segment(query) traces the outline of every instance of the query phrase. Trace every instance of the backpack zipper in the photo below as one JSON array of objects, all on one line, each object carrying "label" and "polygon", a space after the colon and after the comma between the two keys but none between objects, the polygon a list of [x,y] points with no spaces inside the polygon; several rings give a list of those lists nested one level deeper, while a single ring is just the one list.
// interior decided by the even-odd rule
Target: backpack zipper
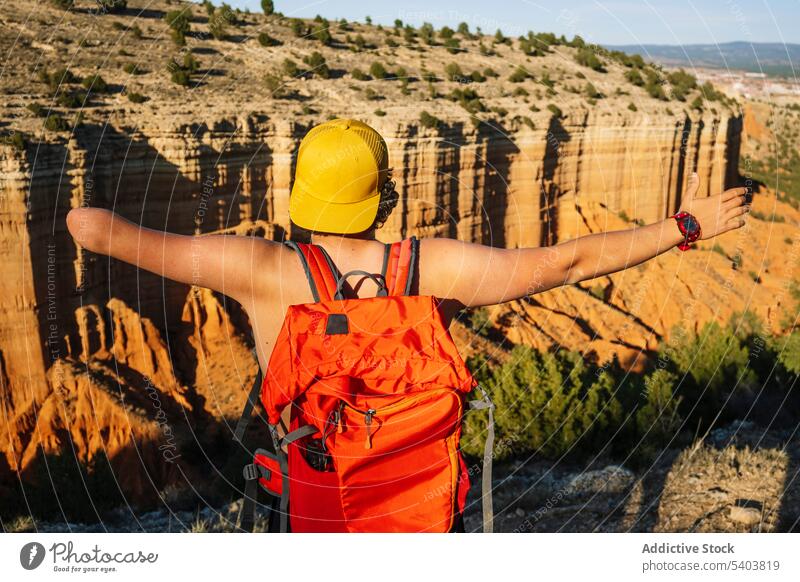
[{"label": "backpack zipper", "polygon": [[397,402],[376,409],[372,408],[365,410],[358,409],[344,401],[341,401],[338,411],[338,415],[340,423],[337,433],[344,432],[344,416],[341,411],[345,406],[355,412],[364,416],[364,423],[366,431],[366,437],[364,447],[366,449],[372,449],[372,429],[373,419],[379,413],[384,414],[393,410],[405,408],[410,406],[411,402],[430,395],[431,391],[408,395]]}]

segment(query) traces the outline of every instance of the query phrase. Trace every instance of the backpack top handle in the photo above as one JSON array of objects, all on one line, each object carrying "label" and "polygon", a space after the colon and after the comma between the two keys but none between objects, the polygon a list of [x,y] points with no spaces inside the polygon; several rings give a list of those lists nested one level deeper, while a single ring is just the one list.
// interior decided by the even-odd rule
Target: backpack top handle
[{"label": "backpack top handle", "polygon": [[386,297],[388,294],[385,284],[380,277],[362,270],[352,270],[341,276],[339,280],[334,298],[337,300],[344,300],[343,288],[347,278],[353,275],[358,275],[365,276],[373,280],[378,287],[378,291],[375,297]]}]

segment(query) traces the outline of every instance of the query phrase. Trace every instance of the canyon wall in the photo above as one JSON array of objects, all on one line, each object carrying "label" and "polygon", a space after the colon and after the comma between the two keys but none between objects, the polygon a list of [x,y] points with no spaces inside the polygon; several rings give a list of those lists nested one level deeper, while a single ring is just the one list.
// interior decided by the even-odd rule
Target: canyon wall
[{"label": "canyon wall", "polygon": [[[35,483],[37,459],[72,451],[85,464],[104,451],[119,476],[118,485],[134,501],[153,500],[167,485],[179,483],[192,471],[224,473],[207,443],[229,443],[234,423],[256,370],[246,315],[230,300],[205,290],[191,289],[79,249],[66,231],[65,216],[70,208],[89,206],[111,208],[144,226],[184,233],[230,232],[280,240],[291,233],[288,208],[294,154],[307,127],[254,114],[197,123],[183,123],[180,117],[144,118],[133,128],[128,120],[111,118],[106,125],[83,124],[69,139],[29,145],[25,152],[0,149],[0,311],[0,376],[3,414],[0,447],[0,495],[12,492],[15,472]],[[741,117],[708,112],[690,117],[598,111],[579,110],[536,129],[451,123],[434,130],[387,117],[375,124],[387,139],[401,203],[378,236],[387,241],[410,235],[451,237],[505,247],[546,245],[591,231],[626,226],[626,220],[655,221],[677,210],[688,171],[697,168],[706,194],[736,182]],[[509,339],[542,345],[570,336],[576,318],[560,304],[567,298],[573,309],[582,310],[571,290],[497,308],[492,315],[500,324],[513,314],[520,325],[507,325]],[[595,343],[602,358],[621,351],[652,347],[668,322],[648,322],[609,301],[612,316],[597,311],[600,321],[620,320],[618,333],[639,338],[631,342],[595,337],[584,329],[578,340]]]}]

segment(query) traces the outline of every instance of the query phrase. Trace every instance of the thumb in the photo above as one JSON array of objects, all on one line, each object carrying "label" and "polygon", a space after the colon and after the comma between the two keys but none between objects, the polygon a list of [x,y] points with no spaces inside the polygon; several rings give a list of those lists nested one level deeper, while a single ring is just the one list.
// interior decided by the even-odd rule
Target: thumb
[{"label": "thumb", "polygon": [[699,190],[700,184],[700,180],[698,175],[696,172],[692,172],[687,181],[686,196],[687,199],[691,199],[695,198]]}]

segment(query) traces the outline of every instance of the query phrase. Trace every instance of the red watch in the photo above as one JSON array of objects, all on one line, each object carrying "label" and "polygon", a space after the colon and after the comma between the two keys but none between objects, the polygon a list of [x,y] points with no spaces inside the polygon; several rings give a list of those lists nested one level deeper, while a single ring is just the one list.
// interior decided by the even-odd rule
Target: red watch
[{"label": "red watch", "polygon": [[681,233],[684,237],[684,241],[677,246],[681,251],[685,251],[689,249],[691,244],[700,239],[702,233],[700,225],[696,218],[687,212],[679,212],[669,218],[674,218]]}]

